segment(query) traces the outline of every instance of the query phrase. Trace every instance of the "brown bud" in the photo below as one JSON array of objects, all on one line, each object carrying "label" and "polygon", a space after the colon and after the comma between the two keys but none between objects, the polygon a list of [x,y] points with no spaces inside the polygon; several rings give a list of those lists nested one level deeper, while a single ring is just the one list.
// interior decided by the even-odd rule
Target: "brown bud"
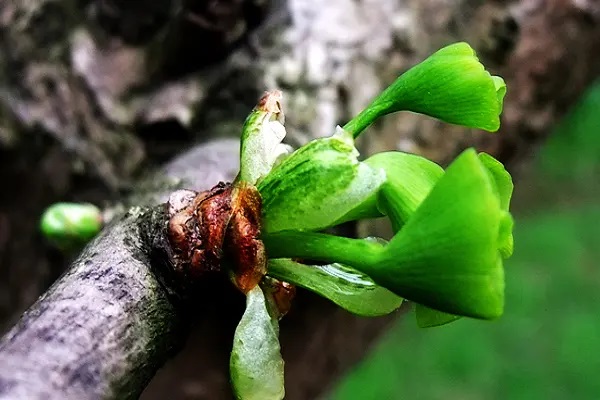
[{"label": "brown bud", "polygon": [[259,192],[254,186],[242,183],[234,185],[221,183],[207,191],[199,193],[188,191],[177,191],[172,194],[167,205],[170,218],[167,227],[167,235],[171,249],[171,257],[176,273],[189,285],[208,272],[221,272],[223,260],[227,260],[231,268],[230,273],[233,282],[243,293],[247,293],[259,283],[266,273],[266,254],[264,246],[260,239],[261,199]]},{"label": "brown bud", "polygon": [[277,114],[282,112],[281,101],[283,96],[281,91],[277,90],[274,90],[269,92],[265,92],[257,104],[256,109],[263,111]]},{"label": "brown bud", "polygon": [[241,183],[234,188],[232,204],[233,211],[230,223],[228,228],[226,248],[232,264],[232,276],[234,283],[243,293],[247,293],[257,285],[266,273],[266,253],[264,245],[260,238],[261,198],[257,189],[252,185]]},{"label": "brown bud", "polygon": [[267,298],[274,306],[278,314],[274,317],[280,319],[288,313],[291,307],[291,305],[296,293],[296,287],[290,283],[278,280],[270,277],[267,277],[262,281],[261,286]]}]

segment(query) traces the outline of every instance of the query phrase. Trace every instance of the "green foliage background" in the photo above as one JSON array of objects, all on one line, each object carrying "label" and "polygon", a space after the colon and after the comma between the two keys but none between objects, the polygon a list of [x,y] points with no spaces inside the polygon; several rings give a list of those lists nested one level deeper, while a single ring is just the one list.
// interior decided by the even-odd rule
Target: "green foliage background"
[{"label": "green foliage background", "polygon": [[596,399],[600,394],[600,250],[600,80],[563,121],[533,161],[530,172],[516,183],[514,209],[516,221],[515,236],[515,254],[506,263],[506,314],[497,322],[484,322],[465,319],[443,327],[424,330],[417,328],[412,315],[402,317],[373,350],[370,356],[344,379],[329,398],[338,400],[403,399]]}]

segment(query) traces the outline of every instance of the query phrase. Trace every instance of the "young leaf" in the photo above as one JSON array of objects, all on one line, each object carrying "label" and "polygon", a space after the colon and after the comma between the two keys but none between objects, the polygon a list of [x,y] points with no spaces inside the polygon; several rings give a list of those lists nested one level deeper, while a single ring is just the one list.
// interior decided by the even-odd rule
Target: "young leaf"
[{"label": "young leaf", "polygon": [[236,398],[242,400],[278,400],[284,398],[284,363],[280,353],[280,346],[278,336],[278,324],[277,319],[271,317],[267,308],[267,302],[259,285],[247,293],[246,309],[235,332],[233,346],[230,361],[231,379]]},{"label": "young leaf", "polygon": [[456,321],[462,317],[456,315],[450,314],[435,310],[425,306],[416,303],[415,309],[415,313],[417,324],[420,328],[424,328],[433,327],[444,325]]},{"label": "young leaf", "polygon": [[486,153],[479,153],[478,156],[480,161],[489,173],[500,201],[501,208],[506,211],[508,211],[512,194],[514,187],[511,176],[500,162],[493,157]]},{"label": "young leaf", "polygon": [[451,165],[407,223],[386,246],[363,239],[353,239],[313,232],[285,231],[264,235],[263,240],[271,258],[307,258],[327,262],[338,262],[349,265],[371,277],[375,282],[402,297],[446,313],[488,319],[495,318],[502,314],[504,295],[504,275],[501,257],[505,235],[509,233],[507,222],[511,216],[502,208],[498,194],[489,173],[474,151],[470,149],[462,153]]},{"label": "young leaf", "polygon": [[247,118],[243,127],[240,154],[240,171],[237,179],[255,185],[263,177],[268,174],[281,157],[289,153],[291,148],[281,143],[286,134],[283,124],[284,118],[280,103],[282,96],[280,91],[266,92],[255,108]]},{"label": "young leaf", "polygon": [[[387,176],[387,182],[383,185],[378,198],[378,204],[381,211],[390,218],[394,232],[397,233],[406,222],[414,213],[444,173],[443,169],[437,164],[420,156],[399,152],[387,152],[374,155],[365,161],[370,166],[383,168]],[[423,328],[437,326],[453,322],[461,317],[431,309],[416,303],[415,314],[418,326]]]},{"label": "young leaf", "polygon": [[366,109],[343,127],[356,137],[378,118],[386,114],[399,111],[411,111],[431,116],[447,122],[490,131],[498,131],[500,123],[499,116],[502,110],[503,99],[506,92],[506,86],[502,78],[490,75],[478,60],[473,49],[466,43],[455,43],[438,51],[422,62],[404,73],[375,99]]},{"label": "young leaf", "polygon": [[[349,220],[381,215],[375,207],[361,207],[365,203],[375,204],[377,190],[385,180],[385,173],[380,169],[375,169],[357,160],[358,154],[351,137],[340,128],[333,136],[315,140],[297,150],[269,173],[257,186],[263,200],[263,232],[270,233],[285,230],[320,230]],[[365,208],[367,213],[359,212]]]},{"label": "young leaf", "polygon": [[485,153],[479,153],[478,155],[481,162],[485,167],[489,174],[499,199],[501,208],[506,212],[501,222],[499,243],[500,241],[500,251],[503,258],[507,258],[511,256],[513,251],[513,220],[508,212],[511,198],[514,187],[511,176],[500,162],[491,156]]},{"label": "young leaf", "polygon": [[386,152],[375,154],[364,162],[375,169],[384,169],[387,179],[382,186],[378,198],[378,207],[381,212],[389,217],[395,233],[399,230],[416,210],[436,183],[444,173],[443,169],[437,164],[417,155],[399,152]]},{"label": "young leaf", "polygon": [[386,315],[400,307],[402,299],[386,289],[376,284],[366,275],[350,267],[337,263],[325,265],[306,265],[287,259],[273,259],[269,261],[268,274],[277,278],[297,285],[314,292],[332,301],[341,307],[352,313],[363,316],[377,316]]},{"label": "young leaf", "polygon": [[373,278],[379,284],[408,299],[446,313],[489,319],[499,317],[503,311],[504,291],[503,269],[499,249],[499,237],[502,220],[507,213],[501,209],[499,200],[486,168],[481,163],[473,149],[464,152],[453,162],[425,200],[403,228],[389,243],[379,264],[363,271]]}]

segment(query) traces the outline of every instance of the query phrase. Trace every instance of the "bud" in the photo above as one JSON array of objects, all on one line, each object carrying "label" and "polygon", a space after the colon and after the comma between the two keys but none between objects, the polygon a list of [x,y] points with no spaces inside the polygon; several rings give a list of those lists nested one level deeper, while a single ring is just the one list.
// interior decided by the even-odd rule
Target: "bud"
[{"label": "bud", "polygon": [[85,203],[72,203],[63,202],[56,203],[47,208],[41,218],[40,227],[44,236],[61,248],[67,248],[80,245],[87,242],[99,233],[103,225],[103,221],[102,214],[99,208],[94,205]]}]

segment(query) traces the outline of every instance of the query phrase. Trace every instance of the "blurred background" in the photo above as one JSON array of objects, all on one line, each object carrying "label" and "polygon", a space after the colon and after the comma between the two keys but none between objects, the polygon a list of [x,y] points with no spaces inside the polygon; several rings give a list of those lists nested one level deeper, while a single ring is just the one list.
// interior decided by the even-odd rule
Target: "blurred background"
[{"label": "blurred background", "polygon": [[600,320],[598,316],[600,273],[600,81],[590,88],[574,108],[560,123],[546,143],[542,145],[526,169],[516,180],[513,207],[515,219],[515,253],[506,263],[506,314],[496,322],[462,320],[439,328],[417,329],[413,316],[409,314],[396,323],[375,346],[370,354],[339,383],[329,398],[340,400],[395,399],[596,399],[600,394],[600,381],[597,377],[600,366]]}]

